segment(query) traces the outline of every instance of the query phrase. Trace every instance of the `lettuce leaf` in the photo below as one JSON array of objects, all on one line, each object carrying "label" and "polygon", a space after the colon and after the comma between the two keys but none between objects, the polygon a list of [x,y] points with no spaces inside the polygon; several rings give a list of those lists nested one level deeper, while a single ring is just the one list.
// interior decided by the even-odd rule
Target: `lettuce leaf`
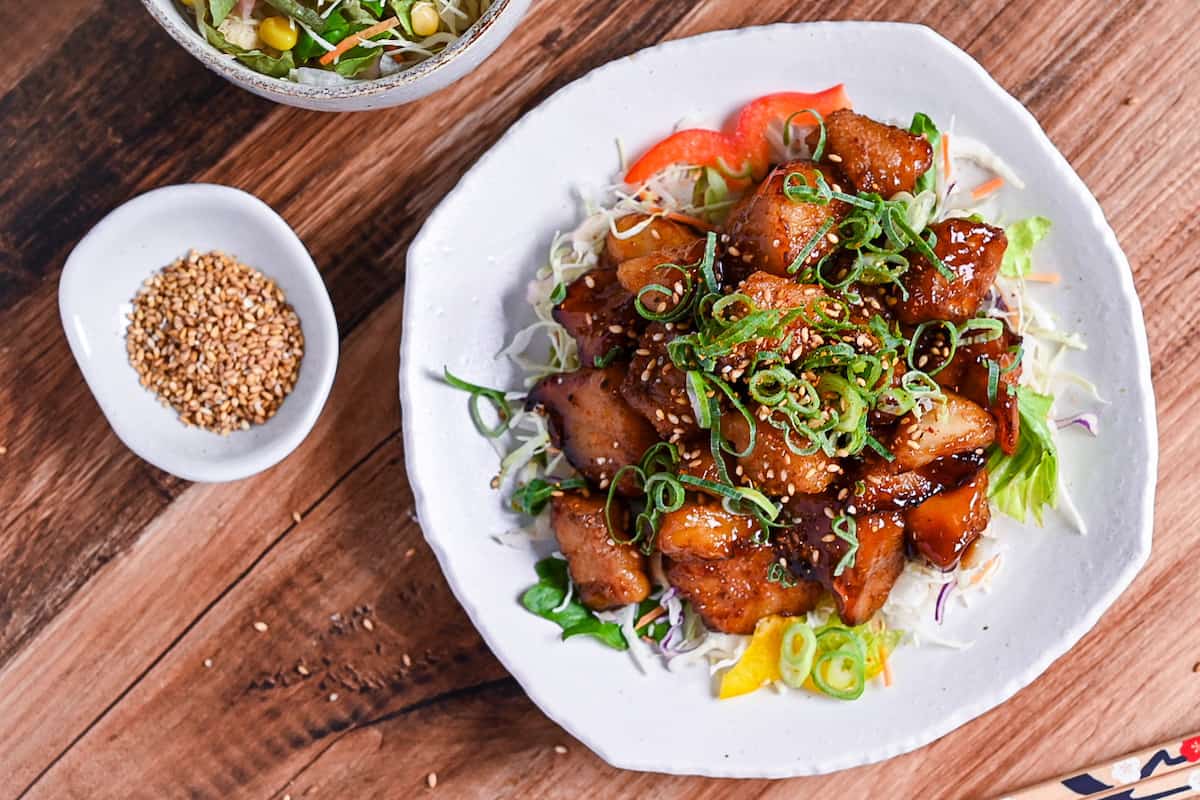
[{"label": "lettuce leaf", "polygon": [[1050,230],[1051,222],[1047,217],[1033,216],[1015,223],[1005,228],[1008,243],[1003,258],[1000,270],[1001,274],[1010,277],[1019,277],[1029,274],[1032,270],[1032,249]]},{"label": "lettuce leaf", "polygon": [[220,26],[236,4],[237,0],[210,0],[210,9],[214,26]]},{"label": "lettuce leaf", "polygon": [[918,179],[913,194],[919,194],[923,191],[935,189],[937,166],[939,160],[937,155],[940,145],[940,133],[936,125],[929,116],[921,112],[916,112],[910,125],[909,131],[914,134],[924,136],[930,144],[935,155],[929,168]]},{"label": "lettuce leaf", "polygon": [[207,8],[205,0],[195,0],[198,26],[208,42],[214,47],[224,53],[234,56],[236,60],[262,74],[278,78],[286,78],[295,65],[291,51],[284,52],[278,57],[272,56],[258,49],[248,50],[227,40],[221,32],[207,22],[206,17]]},{"label": "lettuce leaf", "polygon": [[1043,511],[1046,506],[1056,507],[1058,482],[1058,454],[1048,418],[1054,396],[1040,394],[1024,386],[1017,386],[1020,433],[1018,445],[1015,453],[1010,456],[995,448],[988,460],[989,496],[1002,512],[1022,522],[1031,514],[1040,527],[1043,523]]},{"label": "lettuce leaf", "polygon": [[534,567],[540,580],[522,594],[521,603],[526,609],[559,625],[563,630],[562,636],[564,640],[577,635],[588,635],[617,650],[626,650],[628,646],[618,624],[599,620],[592,611],[573,598],[561,610],[557,610],[566,596],[569,579],[566,560],[550,557],[539,561]]}]

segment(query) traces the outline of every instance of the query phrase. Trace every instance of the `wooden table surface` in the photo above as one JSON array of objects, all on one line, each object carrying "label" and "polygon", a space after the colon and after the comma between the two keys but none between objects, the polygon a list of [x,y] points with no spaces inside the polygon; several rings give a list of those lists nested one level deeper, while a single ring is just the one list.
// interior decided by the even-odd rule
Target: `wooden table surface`
[{"label": "wooden table surface", "polygon": [[[1091,1],[668,2],[541,0],[518,31],[470,78],[411,106],[365,115],[324,115],[271,105],[211,75],[159,30],[135,2],[3,3],[0,25],[0,153],[0,549],[0,798],[421,797],[432,771],[440,794],[453,797],[817,797],[983,797],[1200,728],[1200,609],[1191,554],[1200,543],[1192,475],[1200,417],[1191,414],[1200,373],[1200,175],[1196,167],[1200,105],[1200,5],[1193,0],[1126,3]],[[1154,552],[1147,568],[1087,637],[1015,698],[926,748],[884,763],[810,780],[729,782],[620,772],[603,763],[539,712],[485,647],[450,593],[415,521],[403,461],[396,379],[406,248],[428,212],[500,132],[556,89],[594,67],[665,39],[771,21],[855,17],[926,22],[967,50],[1030,109],[1099,198],[1134,266],[1152,346],[1162,451]],[[59,269],[73,244],[112,207],[149,188],[188,181],[221,182],[253,192],[283,214],[310,247],[332,294],[342,337],[341,364],[330,401],[314,431],[292,457],[258,477],[227,485],[190,485],[141,462],[110,431],[68,352],[55,305]],[[1110,453],[1102,469],[1121,469],[1121,453]]]}]

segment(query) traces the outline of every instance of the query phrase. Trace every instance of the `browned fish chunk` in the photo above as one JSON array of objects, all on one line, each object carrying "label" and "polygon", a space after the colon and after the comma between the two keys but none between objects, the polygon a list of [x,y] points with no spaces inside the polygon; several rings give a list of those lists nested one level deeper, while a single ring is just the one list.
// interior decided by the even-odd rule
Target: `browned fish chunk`
[{"label": "browned fish chunk", "polygon": [[[585,497],[576,493],[567,493],[551,498],[551,521],[561,551],[567,559],[569,572],[585,605],[596,610],[610,609],[645,600],[650,591],[645,556],[632,546],[615,542],[610,536],[605,518],[605,499],[600,497]],[[621,501],[615,501],[611,511],[614,525],[623,530],[627,524],[628,515]]]},{"label": "browned fish chunk", "polygon": [[581,366],[593,367],[596,358],[604,358],[615,346],[630,350],[637,337],[641,321],[634,304],[634,296],[621,286],[614,269],[590,271],[571,283],[563,300],[553,311],[554,318],[569,331],[578,344]]},{"label": "browned fish chunk", "polygon": [[[637,233],[627,238],[619,238],[610,231],[606,238],[602,259],[606,264],[614,266],[628,260],[650,255],[664,249],[686,246],[700,237],[693,229],[685,225],[656,216],[647,226]],[[630,214],[615,220],[615,226],[619,232],[625,232],[646,220],[647,214]]]},{"label": "browned fish chunk", "polygon": [[975,449],[936,459],[917,469],[905,470],[894,462],[888,463],[876,457],[867,458],[860,470],[847,481],[849,501],[859,512],[866,513],[877,511],[900,510],[915,507],[941,492],[956,488],[973,479],[986,463],[986,456]]},{"label": "browned fish chunk", "polygon": [[936,567],[948,570],[956,566],[966,551],[987,526],[990,520],[990,510],[987,497],[988,477],[986,469],[981,469],[966,483],[960,487],[934,496],[904,514],[908,535],[916,551]]},{"label": "browned fish chunk", "polygon": [[[791,173],[800,173],[810,185],[815,185],[818,169],[828,184],[838,184],[838,178],[830,168],[807,161],[793,161],[779,166],[752,192],[746,195],[733,206],[725,226],[728,243],[722,262],[727,276],[734,280],[759,270],[786,277],[789,267],[827,222],[837,223],[850,209],[844,202],[835,200],[825,204],[792,201],[784,193],[784,182]],[[834,241],[822,236],[809,255],[809,261],[814,264],[835,247]]]},{"label": "browned fish chunk", "polygon": [[621,387],[621,392],[627,403],[646,418],[662,438],[674,441],[693,435],[699,430],[687,395],[685,373],[674,366],[667,352],[667,343],[680,334],[672,323],[650,323],[640,338]]},{"label": "browned fish chunk", "polygon": [[[756,414],[756,440],[754,450],[736,460],[741,470],[740,477],[771,496],[787,496],[797,494],[816,494],[825,490],[838,475],[829,469],[837,462],[820,450],[810,455],[798,455],[788,447],[784,432],[757,416],[759,406],[750,406],[751,412]],[[735,411],[728,411],[721,416],[722,435],[740,452],[745,451],[750,442],[750,429],[744,417]],[[792,443],[802,449],[810,443],[798,434],[792,434]]]},{"label": "browned fish chunk", "polygon": [[[695,440],[689,445],[682,445],[680,449],[680,462],[678,470],[680,475],[687,475],[712,482],[721,482],[721,476],[718,470],[716,461],[713,457],[709,440],[705,438]],[[722,460],[728,461],[722,453]]]},{"label": "browned fish chunk", "polygon": [[[884,124],[849,110],[838,110],[825,118],[826,140],[826,152],[858,192],[876,193],[886,198],[901,191],[912,192],[918,179],[932,166],[932,149],[927,140],[900,128]],[[816,146],[817,130],[807,138],[810,149]]]},{"label": "browned fish chunk", "polygon": [[[1017,361],[1016,349],[1022,339],[1006,327],[1001,337],[990,341],[959,346],[950,364],[934,377],[937,382],[958,392],[971,401],[988,408],[997,422],[997,442],[1004,452],[1011,454],[1015,452],[1020,430],[1017,391],[1022,368]],[[990,362],[997,364],[997,389],[994,401],[988,396]]]},{"label": "browned fish chunk", "polygon": [[902,418],[896,428],[889,448],[896,458],[895,468],[902,471],[917,469],[943,457],[985,448],[995,440],[996,423],[991,415],[981,407],[962,396],[948,390],[943,390],[946,399],[918,418],[912,412]]},{"label": "browned fish chunk", "polygon": [[736,345],[731,354],[719,359],[719,371],[731,380],[737,380],[752,363],[755,353],[779,349],[785,338],[792,337],[786,356],[790,360],[799,360],[818,346],[822,341],[817,332],[804,319],[817,319],[816,305],[829,300],[828,295],[818,285],[798,284],[791,280],[760,271],[749,275],[738,287],[737,291],[749,297],[756,308],[789,312],[795,309],[803,309],[805,313],[787,324],[781,337],[766,337],[750,340]]},{"label": "browned fish chunk", "polygon": [[[634,296],[646,286],[657,285],[682,292],[686,287],[687,280],[701,280],[698,266],[704,255],[705,241],[699,239],[688,245],[660,250],[648,255],[626,260],[617,265],[618,279],[624,288]],[[656,291],[646,293],[642,303],[652,311],[661,314],[675,306],[677,299]]]},{"label": "browned fish chunk", "polygon": [[777,537],[776,550],[785,558],[792,573],[801,578],[817,581],[832,594],[843,622],[851,626],[866,623],[882,607],[904,566],[904,523],[900,512],[880,512],[856,516],[854,533],[858,543],[853,565],[844,567],[840,575],[834,574],[851,546],[848,542],[834,534],[831,520],[824,513],[804,515],[795,527],[789,528]]},{"label": "browned fish chunk", "polygon": [[729,513],[718,500],[688,500],[679,510],[664,515],[661,521],[657,539],[658,548],[665,555],[675,560],[690,559],[717,560],[731,557],[761,530],[754,517]]},{"label": "browned fish chunk", "polygon": [[[569,462],[589,480],[603,489],[622,466],[637,463],[648,448],[659,440],[652,426],[626,403],[619,391],[625,369],[623,365],[612,365],[603,369],[581,369],[575,372],[549,376],[538,383],[528,395],[527,408],[542,406],[549,416],[552,443],[562,450]],[[619,487],[621,494],[633,495],[639,493],[633,481],[623,479]]]},{"label": "browned fish chunk", "polygon": [[751,634],[758,619],[774,614],[793,615],[805,613],[814,607],[821,594],[820,585],[807,581],[798,581],[795,586],[787,587],[767,580],[767,574],[775,558],[772,548],[766,547],[752,550],[728,559],[711,561],[701,560],[665,561],[665,570],[668,581],[690,602],[709,628],[724,633]]},{"label": "browned fish chunk", "polygon": [[953,218],[929,226],[937,237],[934,252],[956,277],[950,282],[924,257],[911,250],[907,254],[911,265],[901,279],[910,296],[900,300],[895,307],[898,319],[910,325],[932,320],[949,320],[958,324],[975,315],[998,273],[1007,244],[1003,229],[967,219]]}]

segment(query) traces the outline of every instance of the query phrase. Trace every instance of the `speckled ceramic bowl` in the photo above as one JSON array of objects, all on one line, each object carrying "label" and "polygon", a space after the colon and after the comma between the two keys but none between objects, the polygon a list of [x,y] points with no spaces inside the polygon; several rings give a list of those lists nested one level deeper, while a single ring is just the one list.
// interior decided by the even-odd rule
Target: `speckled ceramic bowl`
[{"label": "speckled ceramic bowl", "polygon": [[475,69],[509,36],[528,9],[532,0],[499,0],[457,41],[435,56],[393,75],[343,86],[321,87],[301,84],[260,74],[215,49],[204,40],[191,21],[182,14],[174,0],[141,0],[151,15],[173,38],[209,69],[241,87],[278,103],[319,111],[361,111],[400,105],[420,98],[446,87]]}]

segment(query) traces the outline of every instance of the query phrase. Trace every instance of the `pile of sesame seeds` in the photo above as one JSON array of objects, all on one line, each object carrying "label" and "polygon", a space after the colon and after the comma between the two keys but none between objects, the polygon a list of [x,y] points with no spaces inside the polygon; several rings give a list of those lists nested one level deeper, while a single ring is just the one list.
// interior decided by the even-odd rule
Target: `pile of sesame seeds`
[{"label": "pile of sesame seeds", "polygon": [[183,423],[223,435],[270,420],[295,386],[304,352],[304,340],[298,316],[277,284],[257,270],[219,252],[199,253],[193,251],[149,278],[133,299],[126,336],[126,350],[142,386],[156,393],[161,403],[174,409]]}]

